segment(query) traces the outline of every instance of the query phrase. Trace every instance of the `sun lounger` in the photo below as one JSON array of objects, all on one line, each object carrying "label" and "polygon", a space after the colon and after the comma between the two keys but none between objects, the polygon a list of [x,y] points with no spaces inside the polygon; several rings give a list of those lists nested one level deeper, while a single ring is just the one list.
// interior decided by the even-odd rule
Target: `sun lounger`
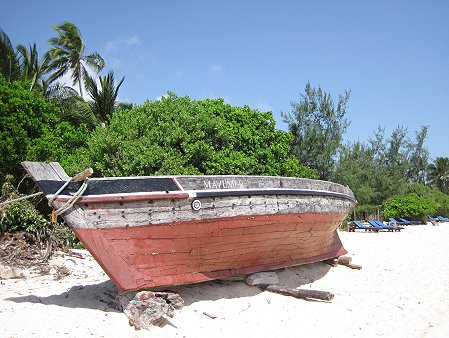
[{"label": "sun lounger", "polygon": [[369,221],[369,222],[372,226],[376,226],[382,229],[390,231],[399,231],[403,229],[402,227],[393,225],[387,225],[380,221],[374,220],[373,221]]},{"label": "sun lounger", "polygon": [[410,222],[406,222],[398,221],[397,220],[393,218],[389,218],[389,221],[394,224],[397,225],[411,225],[411,223]]},{"label": "sun lounger", "polygon": [[407,222],[413,225],[418,225],[423,223],[420,221],[410,221],[403,218],[399,218],[399,220],[403,222]]},{"label": "sun lounger", "polygon": [[437,216],[438,220],[442,222],[449,222],[449,218],[444,217],[440,216]]},{"label": "sun lounger", "polygon": [[351,231],[355,231],[355,229],[362,229],[366,231],[370,231],[379,232],[381,229],[378,227],[371,226],[367,226],[361,223],[361,221],[352,221],[352,223],[349,227],[350,232]]}]

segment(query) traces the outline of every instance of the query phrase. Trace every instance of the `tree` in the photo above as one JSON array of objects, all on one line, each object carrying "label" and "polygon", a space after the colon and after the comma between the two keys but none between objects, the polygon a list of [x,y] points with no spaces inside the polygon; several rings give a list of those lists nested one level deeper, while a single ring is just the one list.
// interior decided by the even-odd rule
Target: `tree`
[{"label": "tree", "polygon": [[131,110],[134,106],[134,104],[133,103],[125,102],[118,102],[116,108],[116,109],[123,110]]},{"label": "tree", "polygon": [[383,148],[385,152],[382,154],[378,154],[377,157],[383,160],[377,164],[381,175],[376,183],[378,191],[382,192],[381,201],[382,201],[393,195],[403,193],[409,183],[407,177],[409,167],[408,156],[409,143],[407,137],[407,129],[401,126],[397,126],[393,131],[389,139],[387,139]]},{"label": "tree", "polygon": [[39,59],[36,44],[30,45],[28,49],[23,45],[19,44],[17,47],[17,51],[15,51],[7,35],[0,29],[0,74],[2,74],[7,81],[14,81],[18,80],[30,82],[30,91],[38,87],[45,87],[45,83],[42,78],[47,68],[47,60],[45,56],[40,62]]},{"label": "tree", "polygon": [[421,183],[417,183],[410,186],[408,193],[414,193],[422,197],[426,197],[436,202],[440,206],[434,213],[428,214],[432,216],[440,215],[445,217],[449,217],[449,195],[445,194],[438,189],[437,188],[433,188],[427,185]]},{"label": "tree", "polygon": [[0,182],[4,179],[8,173],[18,178],[18,173],[21,169],[20,162],[26,160],[57,161],[64,162],[66,157],[73,153],[74,148],[78,148],[85,144],[87,133],[86,128],[76,128],[67,123],[63,123],[60,118],[57,106],[49,102],[40,94],[29,90],[29,83],[20,81],[8,82],[0,75]]},{"label": "tree", "polygon": [[243,174],[318,177],[313,170],[300,166],[296,158],[288,156],[291,134],[275,129],[275,122],[271,112],[263,113],[246,107],[233,107],[224,103],[222,99],[193,101],[188,97],[179,97],[172,93],[158,101],[146,102],[129,110],[115,110],[110,117],[109,122],[104,128],[96,128],[89,139],[87,147],[78,150],[77,161],[65,169],[74,173],[86,166],[92,166],[99,176],[157,175],[178,174]]},{"label": "tree", "polygon": [[49,101],[55,104],[60,108],[59,115],[62,120],[66,121],[75,126],[79,126],[84,123],[89,129],[93,129],[98,123],[96,116],[94,115],[90,106],[79,94],[78,92],[71,87],[58,83],[54,83],[46,88],[45,96],[47,97]]},{"label": "tree", "polygon": [[407,163],[407,154],[405,150],[407,146],[407,128],[401,126],[397,126],[393,131],[388,143],[385,156],[385,164],[388,170],[393,171],[400,171],[402,175],[405,172],[404,167]]},{"label": "tree", "polygon": [[21,61],[21,79],[27,81],[31,82],[30,86],[30,90],[35,89],[39,84],[42,88],[46,88],[46,83],[42,78],[46,72],[48,67],[48,58],[45,54],[41,61],[39,61],[38,53],[37,49],[36,44],[30,45],[28,49],[23,45],[18,45],[17,49],[19,53]]},{"label": "tree", "polygon": [[16,53],[7,34],[0,28],[0,75],[3,75],[7,81],[12,81],[20,79],[20,67],[18,58]]},{"label": "tree", "polygon": [[49,71],[53,71],[48,80],[52,82],[58,79],[70,70],[73,84],[78,84],[81,97],[83,97],[82,86],[84,76],[87,74],[86,66],[88,66],[98,73],[104,68],[104,59],[96,52],[86,55],[85,52],[85,46],[78,29],[73,23],[65,22],[58,26],[52,27],[59,36],[49,39],[51,49],[46,52],[50,61]]},{"label": "tree", "polygon": [[380,204],[381,193],[377,190],[375,181],[379,178],[379,169],[374,161],[372,148],[358,141],[341,148],[337,169],[331,179],[344,185],[349,186],[354,193],[358,201],[358,205],[376,205]]},{"label": "tree", "polygon": [[412,219],[420,219],[425,221],[428,215],[434,214],[436,210],[440,207],[438,203],[428,197],[420,196],[414,193],[408,193],[410,194],[399,196],[396,195],[389,198],[384,202],[383,207],[382,214],[384,218],[400,218],[400,217]]},{"label": "tree", "polygon": [[111,71],[105,76],[100,78],[100,88],[98,88],[96,81],[88,75],[85,76],[85,81],[86,89],[92,101],[89,102],[92,112],[100,121],[106,121],[108,116],[110,116],[116,107],[116,102],[118,91],[124,80],[124,76],[116,86],[115,83],[113,71]]},{"label": "tree", "polygon": [[300,94],[301,98],[299,103],[292,102],[293,111],[288,114],[282,113],[283,119],[288,125],[288,129],[293,135],[292,147],[291,151],[293,155],[297,157],[300,163],[317,170],[321,179],[329,179],[334,167],[335,161],[335,157],[341,145],[343,136],[350,122],[346,117],[346,108],[350,95],[350,91],[345,91],[345,95],[339,95],[339,99],[337,105],[335,105],[329,93],[324,92],[321,87],[313,88],[308,82],[305,89],[305,94]]},{"label": "tree", "polygon": [[424,126],[417,135],[416,145],[409,141],[405,127],[398,127],[394,130],[389,138],[385,138],[385,129],[379,126],[367,144],[358,141],[352,144],[342,147],[332,180],[350,187],[359,202],[355,210],[360,214],[366,212],[366,217],[387,199],[394,195],[402,195],[406,194],[411,183],[417,182],[412,177],[422,177],[422,163],[425,163],[427,151],[423,146],[426,130]]},{"label": "tree", "polygon": [[428,176],[430,185],[438,189],[447,195],[449,192],[449,157],[437,157],[434,162],[428,166]]},{"label": "tree", "polygon": [[409,169],[408,176],[412,182],[417,183],[424,183],[426,180],[426,174],[428,166],[429,155],[429,151],[424,147],[424,143],[427,136],[428,130],[428,126],[422,126],[420,131],[416,133],[416,139],[415,143],[410,144],[408,152],[410,153],[409,162],[410,164]]}]

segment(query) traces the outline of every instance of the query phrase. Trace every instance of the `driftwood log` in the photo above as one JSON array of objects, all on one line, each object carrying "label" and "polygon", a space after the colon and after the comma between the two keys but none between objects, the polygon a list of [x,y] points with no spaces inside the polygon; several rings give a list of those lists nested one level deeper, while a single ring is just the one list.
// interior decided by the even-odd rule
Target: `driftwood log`
[{"label": "driftwood log", "polygon": [[136,330],[145,329],[149,329],[151,326],[160,324],[164,321],[166,316],[173,317],[175,309],[179,309],[183,307],[184,302],[180,295],[174,293],[166,292],[141,291],[136,293],[132,292],[119,294],[119,301],[123,309],[123,311],[128,318],[130,325],[135,327]]},{"label": "driftwood log", "polygon": [[334,294],[330,292],[317,290],[297,289],[289,289],[276,285],[270,285],[266,286],[262,286],[261,289],[267,291],[297,298],[304,299],[315,299],[327,301],[331,301],[334,297]]}]

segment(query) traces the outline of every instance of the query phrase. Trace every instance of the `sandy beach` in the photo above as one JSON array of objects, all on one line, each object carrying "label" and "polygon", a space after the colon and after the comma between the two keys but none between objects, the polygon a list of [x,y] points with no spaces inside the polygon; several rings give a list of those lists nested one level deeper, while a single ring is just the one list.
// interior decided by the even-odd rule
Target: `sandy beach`
[{"label": "sandy beach", "polygon": [[335,296],[331,302],[304,300],[262,291],[241,281],[220,281],[170,288],[173,292],[179,293],[186,303],[160,326],[138,331],[129,325],[127,317],[117,310],[115,287],[88,253],[82,250],[69,254],[57,253],[51,260],[49,274],[41,275],[31,270],[15,271],[0,265],[0,337],[221,337],[244,336],[271,337],[359,337],[448,337],[449,331],[447,317],[449,310],[449,222],[434,226],[426,225],[405,227],[401,232],[387,232],[373,233],[361,231],[339,233],[353,263],[363,265],[360,271],[341,265],[333,267],[322,262],[278,271],[280,285],[333,292]]}]

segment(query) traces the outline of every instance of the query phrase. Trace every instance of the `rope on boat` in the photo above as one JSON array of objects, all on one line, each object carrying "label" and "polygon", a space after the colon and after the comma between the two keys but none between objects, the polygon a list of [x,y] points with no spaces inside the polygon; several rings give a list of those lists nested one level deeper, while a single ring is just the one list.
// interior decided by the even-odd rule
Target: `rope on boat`
[{"label": "rope on boat", "polygon": [[[55,215],[59,215],[63,213],[73,206],[78,200],[86,190],[88,186],[89,180],[88,176],[92,175],[93,171],[90,167],[82,172],[67,180],[55,194],[49,199],[48,204],[53,209],[53,203],[59,196],[64,189],[72,182],[78,182],[84,179],[83,183],[76,193],[61,207],[54,212]],[[36,193],[5,201],[0,203],[0,207],[9,204],[32,198],[43,194],[43,192]]]},{"label": "rope on boat", "polygon": [[10,200],[5,201],[0,203],[0,207],[1,207],[5,205],[17,202],[24,200],[33,198],[38,196],[42,194],[43,194],[43,192],[39,192],[30,195],[24,196]]},{"label": "rope on boat", "polygon": [[[87,188],[89,180],[90,179],[86,178],[81,186],[75,194],[61,207],[55,211],[54,210],[54,214],[57,216],[63,213],[73,206],[85,191]],[[61,190],[60,188],[57,193],[50,199],[49,200],[49,205],[51,208],[54,201],[66,186],[73,180],[69,179],[63,186]]]},{"label": "rope on boat", "polygon": [[66,181],[56,193],[49,199],[48,204],[51,207],[53,207],[53,203],[58,197],[65,188],[67,187],[70,182],[78,182],[84,179],[83,183],[76,193],[61,207],[53,212],[56,216],[63,213],[73,206],[85,191],[87,188],[89,182],[89,178],[87,178],[93,174],[92,168],[87,168],[82,172],[78,174]]}]

